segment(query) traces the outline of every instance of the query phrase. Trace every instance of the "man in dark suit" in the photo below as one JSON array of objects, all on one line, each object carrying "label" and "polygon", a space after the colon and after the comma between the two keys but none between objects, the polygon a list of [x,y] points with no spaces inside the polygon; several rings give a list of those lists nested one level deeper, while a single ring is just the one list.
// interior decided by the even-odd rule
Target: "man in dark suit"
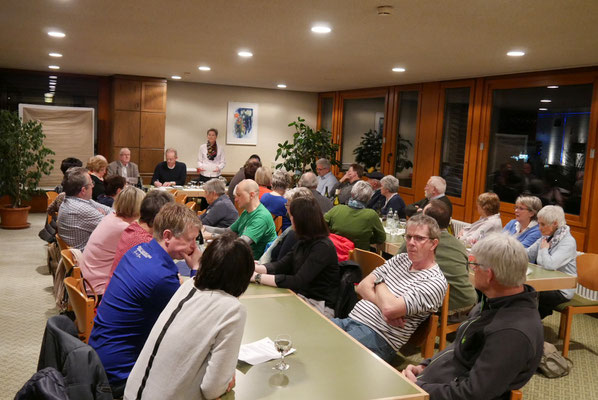
[{"label": "man in dark suit", "polygon": [[128,184],[132,185],[136,185],[138,183],[139,175],[139,170],[137,164],[130,161],[131,157],[131,150],[125,147],[120,150],[119,156],[119,160],[114,161],[109,164],[107,170],[107,177],[115,175],[119,175],[125,177]]},{"label": "man in dark suit", "polygon": [[415,214],[422,211],[424,207],[428,204],[430,200],[437,199],[444,202],[449,208],[451,216],[452,214],[452,204],[445,194],[446,186],[446,181],[442,177],[436,176],[429,177],[429,179],[424,189],[425,194],[425,198],[407,206],[405,210],[408,217],[410,217]]}]

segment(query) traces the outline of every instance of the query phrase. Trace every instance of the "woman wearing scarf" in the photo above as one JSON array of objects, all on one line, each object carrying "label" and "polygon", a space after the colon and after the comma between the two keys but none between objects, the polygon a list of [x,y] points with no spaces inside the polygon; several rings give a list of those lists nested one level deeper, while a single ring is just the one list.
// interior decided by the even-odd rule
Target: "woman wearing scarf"
[{"label": "woman wearing scarf", "polygon": [[217,144],[218,131],[214,128],[210,128],[207,132],[207,143],[200,146],[198,157],[198,165],[197,170],[200,175],[198,180],[201,182],[206,182],[213,178],[218,178],[225,165],[225,158],[223,148]]},{"label": "woman wearing scarf", "polygon": [[[538,214],[538,224],[542,237],[527,249],[529,261],[538,265],[547,270],[557,270],[577,277],[576,262],[577,253],[576,248],[576,242],[570,233],[569,227],[567,226],[563,209],[559,206],[548,205],[542,208]],[[571,299],[574,295],[576,289],[563,289],[565,290],[545,291],[539,292],[539,311],[541,319],[551,314],[554,307]]]},{"label": "woman wearing scarf", "polygon": [[365,250],[369,250],[371,244],[381,244],[385,242],[386,238],[386,234],[381,222],[377,214],[374,210],[365,207],[372,195],[373,191],[370,185],[363,181],[358,181],[353,186],[351,190],[351,198],[346,205],[339,205],[334,207],[324,215],[325,220],[328,224],[331,232],[344,237],[352,241],[356,247]]},{"label": "woman wearing scarf", "polygon": [[516,237],[526,249],[533,244],[541,237],[537,221],[537,215],[542,207],[541,200],[535,196],[522,195],[517,198],[515,205],[515,219],[514,219],[507,223],[503,230],[505,232]]}]

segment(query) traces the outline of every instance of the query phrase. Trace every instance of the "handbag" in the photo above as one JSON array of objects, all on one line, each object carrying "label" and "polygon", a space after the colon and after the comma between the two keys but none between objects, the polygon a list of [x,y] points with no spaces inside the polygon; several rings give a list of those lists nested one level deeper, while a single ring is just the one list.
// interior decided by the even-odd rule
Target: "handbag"
[{"label": "handbag", "polygon": [[544,351],[538,368],[541,373],[548,378],[559,378],[568,375],[573,365],[572,361],[562,355],[553,344],[544,341]]}]

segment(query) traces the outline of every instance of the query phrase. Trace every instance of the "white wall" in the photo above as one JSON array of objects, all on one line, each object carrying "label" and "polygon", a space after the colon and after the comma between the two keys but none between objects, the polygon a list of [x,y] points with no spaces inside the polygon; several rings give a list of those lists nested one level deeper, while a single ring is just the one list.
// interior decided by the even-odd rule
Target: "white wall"
[{"label": "white wall", "polygon": [[[276,154],[277,144],[291,138],[295,129],[287,125],[299,116],[305,119],[307,124],[315,128],[317,121],[317,94],[313,93],[240,87],[168,81],[165,142],[166,147],[173,147],[177,149],[180,161],[186,163],[188,167],[197,167],[197,153],[200,145],[206,142],[206,133],[209,128],[215,128],[219,130],[218,144],[224,147],[226,159],[225,173],[236,173],[251,154],[259,154],[264,165],[272,166]],[[257,103],[259,107],[258,122],[258,146],[234,145],[226,145],[226,126],[228,101]]]}]

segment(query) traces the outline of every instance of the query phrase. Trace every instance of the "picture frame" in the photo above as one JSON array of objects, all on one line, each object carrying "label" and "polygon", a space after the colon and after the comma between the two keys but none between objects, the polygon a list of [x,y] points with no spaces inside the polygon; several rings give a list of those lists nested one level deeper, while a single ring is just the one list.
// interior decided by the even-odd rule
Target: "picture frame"
[{"label": "picture frame", "polygon": [[243,145],[257,145],[258,139],[258,103],[234,102],[228,102],[227,125],[226,144]]}]

